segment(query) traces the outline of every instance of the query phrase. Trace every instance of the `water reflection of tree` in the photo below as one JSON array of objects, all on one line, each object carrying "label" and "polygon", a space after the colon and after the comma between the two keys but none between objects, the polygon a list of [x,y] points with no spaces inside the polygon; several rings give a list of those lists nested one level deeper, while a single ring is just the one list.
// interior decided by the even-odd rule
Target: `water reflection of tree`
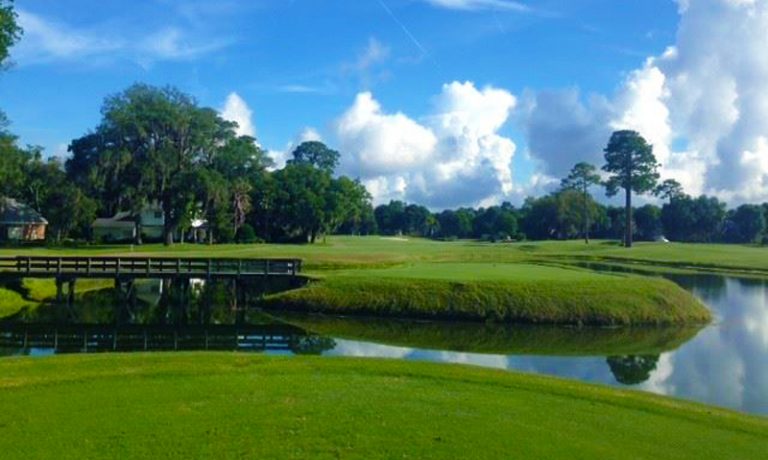
[{"label": "water reflection of tree", "polygon": [[296,335],[291,337],[291,341],[289,345],[291,351],[298,355],[320,355],[324,352],[335,348],[336,342],[332,338],[318,335]]},{"label": "water reflection of tree", "polygon": [[649,379],[650,375],[656,368],[659,357],[658,353],[657,355],[635,355],[615,356],[607,357],[607,361],[612,373],[618,382],[627,385],[633,385],[641,383]]}]

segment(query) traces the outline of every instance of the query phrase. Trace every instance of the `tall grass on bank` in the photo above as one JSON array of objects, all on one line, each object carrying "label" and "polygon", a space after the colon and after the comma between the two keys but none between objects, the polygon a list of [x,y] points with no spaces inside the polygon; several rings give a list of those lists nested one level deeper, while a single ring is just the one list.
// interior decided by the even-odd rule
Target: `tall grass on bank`
[{"label": "tall grass on bank", "polygon": [[627,276],[617,277],[598,276],[578,280],[542,279],[495,281],[463,281],[436,279],[382,277],[367,273],[351,276],[332,276],[304,288],[266,297],[263,305],[269,309],[349,315],[360,315],[409,318],[542,324],[629,325],[660,325],[710,322],[712,314],[691,294],[667,280]]}]

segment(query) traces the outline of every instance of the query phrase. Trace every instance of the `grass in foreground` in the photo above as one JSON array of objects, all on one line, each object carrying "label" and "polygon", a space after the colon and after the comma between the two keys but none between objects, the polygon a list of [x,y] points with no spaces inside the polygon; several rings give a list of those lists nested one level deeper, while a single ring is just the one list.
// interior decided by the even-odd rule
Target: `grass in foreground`
[{"label": "grass in foreground", "polygon": [[395,361],[318,358],[285,358],[230,354],[160,354],[140,355],[61,356],[54,359],[5,359],[0,361],[0,425],[3,431],[0,443],[3,458],[279,458],[563,458],[748,459],[763,457],[768,443],[768,420],[652,395],[535,376],[460,366]]},{"label": "grass in foreground", "polygon": [[410,318],[528,323],[609,325],[706,323],[711,320],[710,311],[688,292],[667,280],[624,275],[607,275],[582,270],[524,264],[418,264],[400,268],[352,271],[331,276],[304,288],[270,296],[265,299],[264,306],[271,309],[312,312]]}]

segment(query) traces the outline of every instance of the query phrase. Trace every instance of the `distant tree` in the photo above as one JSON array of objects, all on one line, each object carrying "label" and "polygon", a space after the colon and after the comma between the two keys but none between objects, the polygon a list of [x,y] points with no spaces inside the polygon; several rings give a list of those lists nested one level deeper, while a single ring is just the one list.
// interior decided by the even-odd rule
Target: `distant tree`
[{"label": "distant tree", "polygon": [[96,215],[97,204],[95,200],[85,194],[81,189],[70,183],[64,182],[47,195],[44,207],[44,214],[52,231],[48,233],[48,238],[52,235],[56,242],[60,242],[64,236],[73,236],[83,239],[89,238],[90,226]]},{"label": "distant tree", "polygon": [[728,221],[733,227],[732,232],[731,241],[741,243],[751,243],[756,241],[763,234],[766,229],[766,221],[762,207],[758,205],[744,204],[737,208],[729,214]]},{"label": "distant tree", "polygon": [[518,232],[518,223],[514,208],[508,204],[505,206],[494,206],[483,209],[482,208],[477,211],[473,222],[473,236],[477,238],[483,238],[492,240],[503,239],[516,236]]},{"label": "distant tree", "polygon": [[635,233],[636,237],[641,240],[652,241],[659,237],[662,233],[661,208],[651,204],[647,204],[634,210]]},{"label": "distant tree", "polygon": [[23,32],[17,21],[18,17],[13,6],[13,0],[0,0],[0,70],[8,65],[9,50],[21,37]]},{"label": "distant tree", "polygon": [[19,198],[26,180],[25,171],[27,164],[31,159],[31,155],[29,151],[19,148],[17,144],[17,138],[7,130],[8,122],[4,115],[0,111],[0,196]]},{"label": "distant tree", "polygon": [[553,193],[539,198],[527,197],[523,205],[521,225],[524,233],[529,239],[540,240],[553,238],[557,238],[558,218],[558,205],[557,200]]},{"label": "distant tree", "polygon": [[440,235],[444,238],[466,238],[472,235],[474,214],[473,211],[466,208],[462,208],[455,210],[445,210],[437,215],[437,219],[440,231]]},{"label": "distant tree", "polygon": [[595,166],[585,162],[580,162],[574,166],[567,177],[561,181],[561,187],[564,189],[571,189],[576,190],[582,194],[582,230],[585,242],[587,245],[589,242],[590,214],[589,203],[590,197],[589,188],[594,185],[600,184],[600,176],[597,174]]},{"label": "distant tree", "polygon": [[326,225],[324,232],[328,234],[338,231],[342,226],[346,226],[346,233],[360,234],[366,218],[370,218],[371,208],[371,197],[364,185],[357,180],[353,180],[345,175],[331,181],[326,200],[326,215],[325,219]]},{"label": "distant tree", "polygon": [[725,204],[714,197],[702,196],[695,198],[687,196],[679,197],[664,205],[662,209],[661,218],[665,235],[674,241],[701,242],[709,242],[716,241],[721,234],[726,214]]},{"label": "distant tree", "polygon": [[431,219],[432,214],[426,207],[409,203],[405,208],[405,227],[404,232],[409,235],[427,237],[432,236],[431,231],[433,227]]},{"label": "distant tree", "polygon": [[333,173],[338,165],[340,156],[339,152],[329,148],[323,143],[319,141],[308,141],[300,144],[292,153],[293,158],[287,161],[288,164],[309,164],[313,166],[329,173]]},{"label": "distant tree", "polygon": [[405,230],[405,203],[398,200],[393,200],[386,204],[377,206],[374,211],[376,223],[380,232],[391,235],[402,234]]},{"label": "distant tree", "polygon": [[673,179],[666,179],[654,189],[654,194],[663,199],[669,200],[670,201],[684,196],[685,194],[683,190],[682,185],[677,181]]},{"label": "distant tree", "polygon": [[285,240],[315,243],[318,235],[328,226],[328,211],[327,207],[328,191],[332,180],[330,174],[309,164],[303,163],[297,164],[293,163],[274,173],[274,178],[276,182],[275,207],[278,211],[273,216]]},{"label": "distant tree", "polygon": [[629,130],[622,130],[613,133],[604,151],[606,163],[602,169],[611,174],[605,185],[608,196],[615,196],[622,188],[625,192],[625,234],[624,243],[627,248],[632,246],[632,192],[641,194],[653,190],[659,178],[657,161],[653,153],[653,149],[639,133]]}]

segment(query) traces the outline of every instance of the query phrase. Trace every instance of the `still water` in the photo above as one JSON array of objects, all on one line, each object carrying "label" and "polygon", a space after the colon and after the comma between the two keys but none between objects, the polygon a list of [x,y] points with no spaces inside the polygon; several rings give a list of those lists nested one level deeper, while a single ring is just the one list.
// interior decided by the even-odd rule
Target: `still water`
[{"label": "still water", "polygon": [[263,287],[238,289],[226,283],[172,283],[167,280],[138,283],[127,292],[110,289],[80,295],[71,306],[40,305],[0,322],[0,355],[45,355],[70,352],[181,350],[232,350],[286,354],[320,354],[326,356],[359,356],[458,363],[544,374],[649,391],[768,416],[768,282],[707,275],[669,276],[714,310],[717,320],[707,327],[641,328],[577,328],[542,326],[519,326],[348,318],[263,312],[246,306],[263,291]]}]

